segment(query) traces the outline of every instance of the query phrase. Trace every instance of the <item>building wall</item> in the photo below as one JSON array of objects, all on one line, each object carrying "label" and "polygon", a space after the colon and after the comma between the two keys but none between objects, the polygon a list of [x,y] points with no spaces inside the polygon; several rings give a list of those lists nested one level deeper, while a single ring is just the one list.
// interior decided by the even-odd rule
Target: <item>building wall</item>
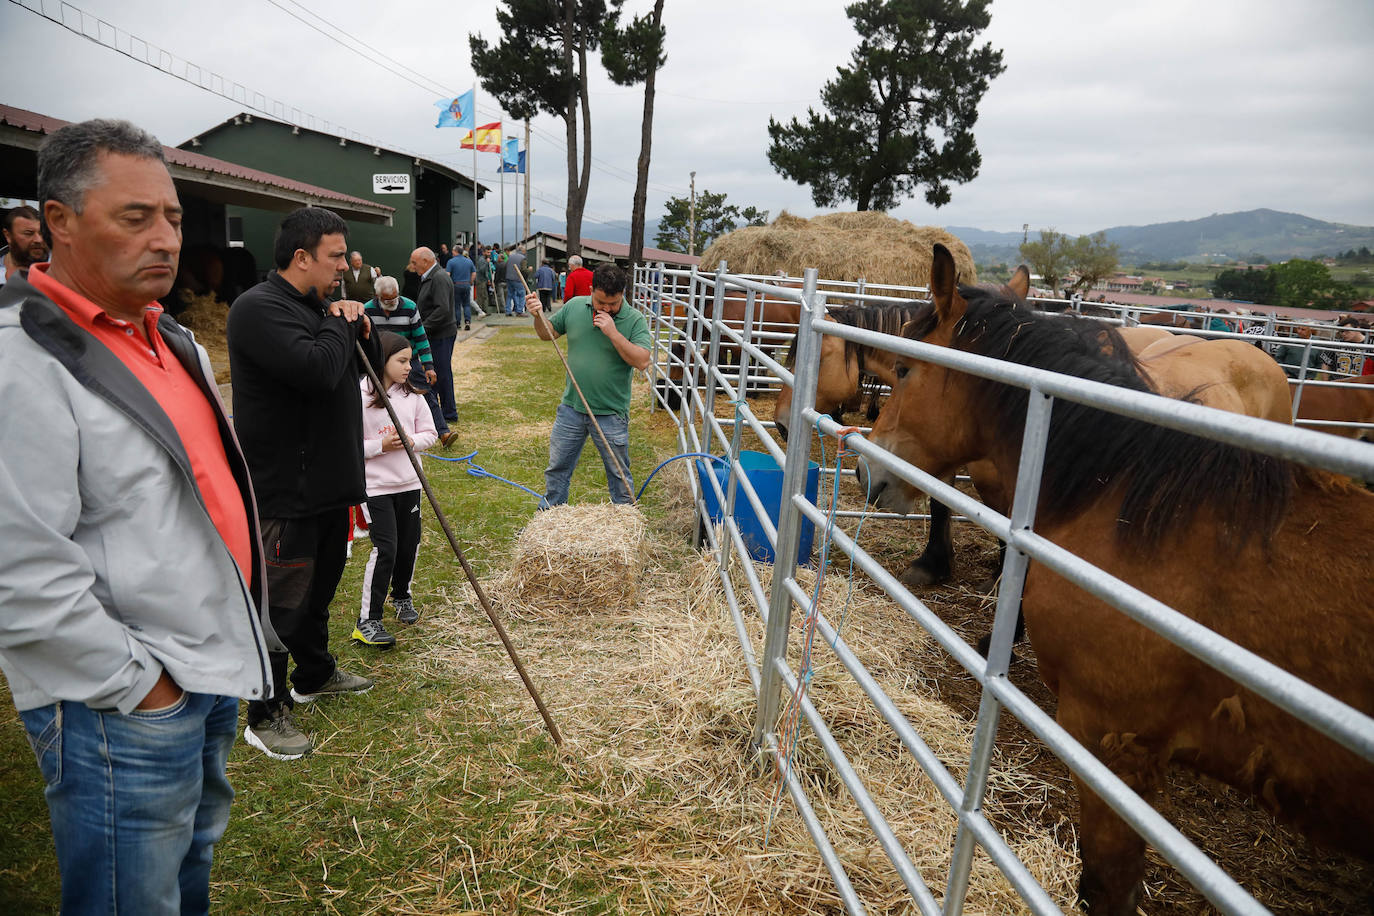
[{"label": "building wall", "polygon": [[[367,263],[399,278],[413,249],[419,245],[436,245],[455,236],[454,200],[466,200],[467,219],[470,224],[472,190],[437,172],[425,170],[410,157],[385,150],[374,155],[373,147],[350,141],[341,147],[337,138],[305,130],[293,135],[291,126],[270,121],[258,120],[240,125],[227,124],[200,137],[198,152],[397,208],[390,227],[349,221],[349,248],[359,250]],[[250,250],[264,271],[272,265],[272,243],[283,213],[232,206],[226,208],[226,215],[243,217],[244,247]],[[411,193],[373,193],[373,174],[411,174]]]}]

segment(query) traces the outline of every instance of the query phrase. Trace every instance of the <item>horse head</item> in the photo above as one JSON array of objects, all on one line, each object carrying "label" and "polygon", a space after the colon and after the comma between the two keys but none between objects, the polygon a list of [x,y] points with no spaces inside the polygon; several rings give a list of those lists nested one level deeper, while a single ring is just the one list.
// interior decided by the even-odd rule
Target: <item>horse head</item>
[{"label": "horse head", "polygon": [[[908,357],[898,356],[894,358],[892,392],[873,426],[869,440],[937,477],[948,478],[962,465],[990,456],[994,445],[988,432],[972,421],[967,402],[968,375]],[[956,330],[968,307],[957,284],[957,268],[952,255],[943,245],[934,245],[930,285],[933,300],[926,311],[904,324],[902,337],[946,347],[953,347]],[[915,487],[881,467],[868,468],[861,461],[857,479],[873,504],[895,511],[911,512],[922,494]],[[987,289],[1011,307],[1021,306],[1029,289],[1029,272],[1023,264],[1005,286]]]}]

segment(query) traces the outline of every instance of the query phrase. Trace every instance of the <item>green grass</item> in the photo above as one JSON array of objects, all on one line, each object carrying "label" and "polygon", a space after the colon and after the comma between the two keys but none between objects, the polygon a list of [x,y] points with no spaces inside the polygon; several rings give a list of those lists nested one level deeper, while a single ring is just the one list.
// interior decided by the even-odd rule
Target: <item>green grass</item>
[{"label": "green grass", "polygon": [[[643,813],[603,797],[598,779],[560,762],[532,703],[513,673],[426,503],[426,529],[413,591],[429,618],[414,628],[395,628],[401,646],[382,653],[350,642],[369,542],[359,541],[331,609],[331,647],[345,668],[376,678],[378,687],[366,695],[298,707],[298,722],[317,742],[314,754],[298,762],[271,761],[239,740],[229,759],[230,778],[238,793],[227,833],[216,849],[213,896],[219,912],[285,914],[420,912],[623,912],[637,894],[641,913],[656,910],[646,899],[665,895],[657,883],[625,872]],[[476,460],[490,471],[541,492],[549,426],[562,388],[563,369],[548,345],[523,328],[505,328],[489,342],[461,344],[457,353],[460,442],[444,455],[460,456],[479,448]],[[6,695],[0,730],[0,913],[55,913],[59,887],[41,782],[17,716]],[[468,559],[481,577],[508,568],[514,536],[534,512],[534,498],[510,486],[466,475],[461,465],[426,459],[427,472]],[[631,425],[631,459],[638,483],[674,445],[667,423],[647,421],[647,399],[638,396]],[[603,501],[607,495],[600,460],[589,444],[572,483],[572,502]],[[537,684],[553,682],[558,670],[526,657]],[[518,646],[529,624],[506,621]],[[651,495],[644,509],[651,524],[660,513]],[[605,863],[603,867],[566,868],[568,861]],[[446,614],[462,621],[457,629],[438,624]],[[464,369],[475,361],[487,364],[477,372]],[[671,789],[647,786],[648,795]]]}]

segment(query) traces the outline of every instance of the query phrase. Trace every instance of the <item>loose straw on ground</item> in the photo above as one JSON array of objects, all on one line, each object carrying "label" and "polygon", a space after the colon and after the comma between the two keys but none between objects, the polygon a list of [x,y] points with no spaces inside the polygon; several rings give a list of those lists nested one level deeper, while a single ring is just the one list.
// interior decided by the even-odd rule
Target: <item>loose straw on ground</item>
[{"label": "loose straw on ground", "polygon": [[[433,510],[454,554],[458,560],[482,607],[486,613],[545,723],[556,745],[562,746],[563,738],[526,670],[505,628],[495,613],[487,596],[475,575],[445,517],[409,438],[402,433],[401,441]],[[377,392],[395,429],[400,431],[404,429],[388,397],[385,387],[378,377],[359,342],[355,341],[355,348],[373,388]]]},{"label": "loose straw on ground", "polygon": [[[609,456],[617,474],[626,488],[632,504],[638,505],[632,484],[620,463],[599,424],[556,340],[557,334],[542,313],[542,308],[535,316],[543,322],[551,334],[550,341],[587,412],[588,416],[597,435],[605,449],[605,454]],[[527,298],[531,292],[523,276],[517,267],[516,273],[519,278]]]}]

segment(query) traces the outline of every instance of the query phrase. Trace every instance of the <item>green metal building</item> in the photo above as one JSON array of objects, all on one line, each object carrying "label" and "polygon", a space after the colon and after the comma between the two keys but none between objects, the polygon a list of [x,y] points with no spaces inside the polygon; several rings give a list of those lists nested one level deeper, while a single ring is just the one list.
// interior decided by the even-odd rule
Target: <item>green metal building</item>
[{"label": "green metal building", "polygon": [[[349,249],[361,251],[365,262],[399,278],[413,249],[425,244],[437,250],[439,243],[470,239],[474,223],[474,191],[483,196],[488,189],[444,164],[340,136],[259,116],[241,113],[181,144],[181,148],[396,208],[391,226],[349,221]],[[281,215],[241,206],[227,206],[229,245],[247,248],[264,268],[271,265],[272,243]]]}]

